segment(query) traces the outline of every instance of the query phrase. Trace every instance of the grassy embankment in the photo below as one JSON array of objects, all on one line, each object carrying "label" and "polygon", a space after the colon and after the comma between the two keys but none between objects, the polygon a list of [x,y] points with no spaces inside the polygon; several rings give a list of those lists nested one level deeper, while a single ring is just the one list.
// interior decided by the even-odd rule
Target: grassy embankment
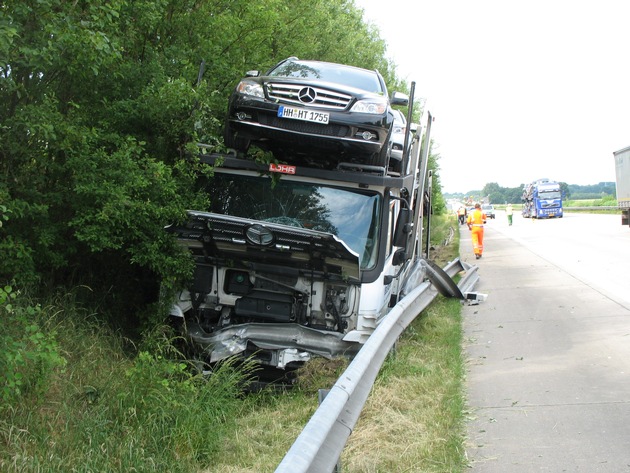
[{"label": "grassy embankment", "polygon": [[602,208],[603,207],[617,207],[617,201],[611,197],[605,197],[607,198],[593,199],[569,200],[563,200],[563,206],[564,212],[588,213],[607,214],[618,214],[620,210],[616,209]]},{"label": "grassy embankment", "polygon": [[[40,306],[8,288],[0,293],[0,311],[5,322],[0,331],[0,369],[5,378],[0,395],[0,470],[9,472],[126,471],[151,472],[272,472],[317,407],[317,389],[330,387],[345,367],[345,361],[317,361],[304,370],[297,388],[284,393],[268,392],[240,397],[239,385],[244,375],[228,365],[207,380],[190,374],[185,363],[175,362],[163,332],[151,335],[144,346],[130,348],[122,338],[97,322],[97,316],[77,306],[70,295]],[[463,472],[464,417],[462,338],[459,301],[439,297],[402,335],[394,356],[388,357],[342,457],[343,472]],[[433,218],[432,240],[436,242],[432,257],[442,265],[457,256],[458,233],[446,248],[440,246],[447,238],[449,227],[455,227],[453,217]]]}]

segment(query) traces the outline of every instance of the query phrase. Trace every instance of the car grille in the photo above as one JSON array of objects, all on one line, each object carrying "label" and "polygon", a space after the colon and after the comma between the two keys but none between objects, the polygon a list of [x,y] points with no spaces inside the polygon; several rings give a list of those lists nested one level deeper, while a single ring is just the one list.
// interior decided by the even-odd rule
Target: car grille
[{"label": "car grille", "polygon": [[303,133],[339,137],[344,137],[348,135],[349,131],[348,126],[330,124],[326,125],[302,121],[296,120],[281,119],[276,116],[261,113],[258,118],[260,124],[275,128]]},{"label": "car grille", "polygon": [[[321,88],[308,86],[297,84],[273,83],[267,83],[267,92],[270,98],[274,100],[279,100],[285,103],[292,103],[302,105],[307,105],[330,109],[341,110],[345,109],[349,104],[352,99],[352,96]],[[315,92],[314,100],[307,102],[300,100],[300,92],[304,89],[309,89]]]}]

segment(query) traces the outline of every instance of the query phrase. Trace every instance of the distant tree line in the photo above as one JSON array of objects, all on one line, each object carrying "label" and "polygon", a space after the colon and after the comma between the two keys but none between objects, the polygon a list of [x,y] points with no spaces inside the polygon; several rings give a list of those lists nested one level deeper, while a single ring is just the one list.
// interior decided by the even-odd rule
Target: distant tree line
[{"label": "distant tree line", "polygon": [[[497,183],[488,183],[480,190],[472,190],[465,193],[447,193],[443,196],[448,199],[453,198],[463,200],[470,199],[474,201],[485,199],[492,203],[499,204],[504,204],[508,203],[517,204],[522,202],[523,191],[525,184],[511,188],[499,186]],[[597,184],[589,185],[575,185],[559,182],[564,200],[571,199],[575,200],[590,199],[600,199],[606,197],[611,197],[616,198],[616,187],[614,182],[601,182]]]},{"label": "distant tree line", "polygon": [[616,199],[616,186],[615,182],[602,182],[592,185],[567,185],[570,192],[568,197],[574,200],[595,199],[599,199],[607,197],[612,197]]}]

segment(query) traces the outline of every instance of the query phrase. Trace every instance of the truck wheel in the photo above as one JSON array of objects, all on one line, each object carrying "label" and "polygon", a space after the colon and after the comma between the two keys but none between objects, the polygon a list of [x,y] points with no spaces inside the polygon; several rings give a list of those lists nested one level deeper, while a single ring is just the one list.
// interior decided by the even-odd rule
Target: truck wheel
[{"label": "truck wheel", "polygon": [[233,131],[229,125],[226,125],[224,131],[224,142],[226,147],[236,149],[234,150],[239,151],[245,153],[248,151],[250,144],[250,140],[242,137],[238,136],[238,133]]}]

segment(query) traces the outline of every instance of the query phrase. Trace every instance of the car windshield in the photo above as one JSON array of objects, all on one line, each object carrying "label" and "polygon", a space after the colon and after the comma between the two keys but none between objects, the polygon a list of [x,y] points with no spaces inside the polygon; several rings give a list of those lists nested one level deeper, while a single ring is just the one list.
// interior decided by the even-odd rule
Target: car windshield
[{"label": "car windshield", "polygon": [[385,93],[382,87],[376,72],[355,67],[323,62],[311,61],[285,61],[270,71],[267,75],[278,77],[288,77],[304,79],[314,79],[341,84],[347,86],[356,88],[373,93],[381,94]]},{"label": "car windshield", "polygon": [[281,179],[275,183],[270,179],[215,172],[215,176],[207,188],[211,198],[211,211],[215,213],[314,230],[334,234],[359,256],[361,269],[371,268],[376,264],[382,200],[380,194]]}]

